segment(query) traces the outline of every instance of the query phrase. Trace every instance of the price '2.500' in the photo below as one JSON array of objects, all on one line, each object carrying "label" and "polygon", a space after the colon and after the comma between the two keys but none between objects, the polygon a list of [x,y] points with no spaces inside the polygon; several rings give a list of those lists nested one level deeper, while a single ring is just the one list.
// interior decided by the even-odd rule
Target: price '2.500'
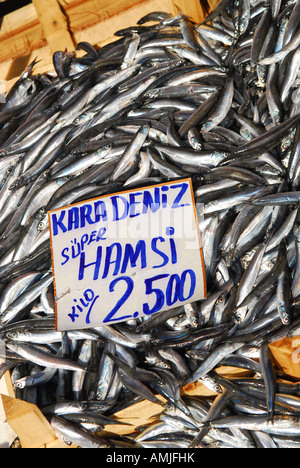
[{"label": "price '2.500'", "polygon": [[[181,276],[178,274],[160,274],[150,278],[145,279],[145,296],[149,296],[151,304],[154,298],[155,303],[150,307],[148,302],[142,303],[142,311],[144,315],[149,315],[161,311],[166,305],[169,309],[178,302],[186,303],[194,294],[196,287],[196,273],[191,269],[187,269],[182,272]],[[122,276],[111,281],[109,288],[110,293],[115,291],[119,283],[126,283],[126,290],[116,303],[112,310],[106,316],[103,320],[104,325],[105,324],[139,317],[139,312],[137,311],[132,315],[119,315],[122,307],[131,295],[134,289],[134,280],[128,276]],[[86,314],[85,319],[86,324],[90,324],[90,317],[96,303],[100,296],[95,294],[92,289],[88,289],[83,293],[83,297],[78,300],[74,299],[74,304],[71,311],[68,315],[73,323],[82,313]],[[162,280],[169,277],[165,291],[158,287]]]}]

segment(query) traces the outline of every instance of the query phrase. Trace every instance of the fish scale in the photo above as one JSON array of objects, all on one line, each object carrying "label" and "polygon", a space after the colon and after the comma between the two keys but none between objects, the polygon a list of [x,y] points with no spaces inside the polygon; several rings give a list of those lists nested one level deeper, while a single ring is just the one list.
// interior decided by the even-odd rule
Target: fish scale
[{"label": "fish scale", "polygon": [[[0,238],[0,337],[7,346],[0,362],[0,375],[11,368],[18,393],[26,401],[26,385],[36,388],[36,403],[62,438],[83,447],[146,447],[169,448],[207,447],[279,448],[299,446],[299,387],[287,380],[283,389],[282,374],[271,362],[268,345],[277,339],[299,335],[300,292],[299,215],[300,192],[299,111],[299,1],[275,0],[222,0],[200,25],[179,12],[176,17],[164,12],[151,12],[132,26],[116,31],[117,40],[99,48],[82,41],[76,48],[86,53],[79,59],[74,52],[58,51],[53,55],[54,74],[34,75],[35,61],[26,68],[7,96],[0,112],[0,185],[1,215]],[[45,215],[51,209],[120,190],[169,181],[182,176],[192,178],[196,203],[204,205],[199,222],[207,274],[207,299],[148,317],[76,332],[55,333],[54,297],[48,222]],[[134,428],[131,434],[119,439],[109,435],[99,438],[94,431],[112,423],[115,413],[143,399],[156,403],[157,420],[146,427]],[[214,401],[183,395],[179,390],[191,382],[200,382],[219,395]],[[247,379],[222,378],[214,371],[223,364],[252,371]],[[160,396],[168,401],[164,408]]]}]

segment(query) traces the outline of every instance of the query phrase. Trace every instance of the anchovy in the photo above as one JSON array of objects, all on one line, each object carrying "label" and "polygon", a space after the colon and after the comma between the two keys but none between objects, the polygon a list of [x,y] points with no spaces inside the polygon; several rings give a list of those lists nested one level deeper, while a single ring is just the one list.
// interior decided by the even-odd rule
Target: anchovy
[{"label": "anchovy", "polygon": [[279,415],[274,417],[273,421],[268,421],[267,417],[266,415],[260,416],[247,416],[243,415],[241,416],[237,416],[227,417],[223,419],[217,419],[210,422],[210,425],[216,428],[233,427],[238,427],[250,430],[261,430],[270,434],[291,435],[297,435],[299,428],[299,418],[295,416],[283,416]]},{"label": "anchovy", "polygon": [[82,448],[109,448],[110,444],[102,439],[101,439],[95,435],[93,435],[85,429],[80,427],[76,424],[72,422],[68,421],[64,418],[59,416],[51,416],[50,423],[56,434],[62,439],[69,443],[74,443],[78,446]]},{"label": "anchovy", "polygon": [[24,343],[11,342],[7,344],[8,348],[12,350],[21,356],[26,358],[39,365],[58,369],[59,368],[76,371],[87,371],[87,367],[79,363],[74,362],[65,358],[61,358],[44,351],[40,350],[34,346]]},{"label": "anchovy", "polygon": [[42,277],[38,283],[34,284],[27,290],[20,294],[16,299],[11,302],[8,306],[2,313],[0,319],[2,325],[16,320],[18,314],[22,314],[23,309],[27,305],[31,303],[40,295],[43,288],[47,286],[53,282],[52,274],[48,273],[43,279]]},{"label": "anchovy", "polygon": [[226,117],[231,107],[233,99],[234,93],[234,81],[232,78],[228,78],[221,93],[217,104],[215,108],[208,116],[205,123],[202,125],[201,129],[203,133],[209,132],[213,128],[221,123]]}]

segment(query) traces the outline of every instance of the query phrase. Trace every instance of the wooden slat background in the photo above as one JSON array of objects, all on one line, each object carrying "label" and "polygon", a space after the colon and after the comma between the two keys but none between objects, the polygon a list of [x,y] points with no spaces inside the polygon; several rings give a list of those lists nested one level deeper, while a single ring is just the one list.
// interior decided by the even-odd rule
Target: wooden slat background
[{"label": "wooden slat background", "polygon": [[[165,11],[175,15],[178,11],[177,7],[196,22],[202,21],[205,15],[205,11],[201,5],[201,0],[132,0],[128,3],[128,0],[32,0],[32,3],[4,17],[0,31],[0,93],[8,91],[27,65],[36,57],[41,61],[35,66],[35,73],[43,73],[53,69],[52,58],[53,52],[57,50],[74,50],[78,42],[87,41],[93,44],[102,45],[117,39],[114,33],[119,29],[134,25],[144,15],[152,11]],[[206,0],[212,10],[219,0]]]}]

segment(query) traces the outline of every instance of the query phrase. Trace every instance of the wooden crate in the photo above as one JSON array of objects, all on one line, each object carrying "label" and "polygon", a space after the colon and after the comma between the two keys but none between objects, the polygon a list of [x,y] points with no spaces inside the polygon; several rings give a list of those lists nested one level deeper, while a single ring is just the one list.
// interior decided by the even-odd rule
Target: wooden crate
[{"label": "wooden crate", "polygon": [[[32,3],[20,9],[5,16],[0,29],[0,93],[7,91],[17,79],[26,66],[35,58],[41,61],[35,66],[35,73],[42,73],[53,69],[52,56],[55,51],[67,49],[74,50],[78,42],[87,41],[93,44],[102,45],[117,39],[114,33],[119,29],[134,25],[144,15],[152,11],[164,11],[176,15],[179,7],[182,12],[199,22],[205,17],[205,11],[201,6],[200,0],[130,0],[69,0],[32,0]],[[207,0],[211,9],[217,4],[219,0]]]}]

